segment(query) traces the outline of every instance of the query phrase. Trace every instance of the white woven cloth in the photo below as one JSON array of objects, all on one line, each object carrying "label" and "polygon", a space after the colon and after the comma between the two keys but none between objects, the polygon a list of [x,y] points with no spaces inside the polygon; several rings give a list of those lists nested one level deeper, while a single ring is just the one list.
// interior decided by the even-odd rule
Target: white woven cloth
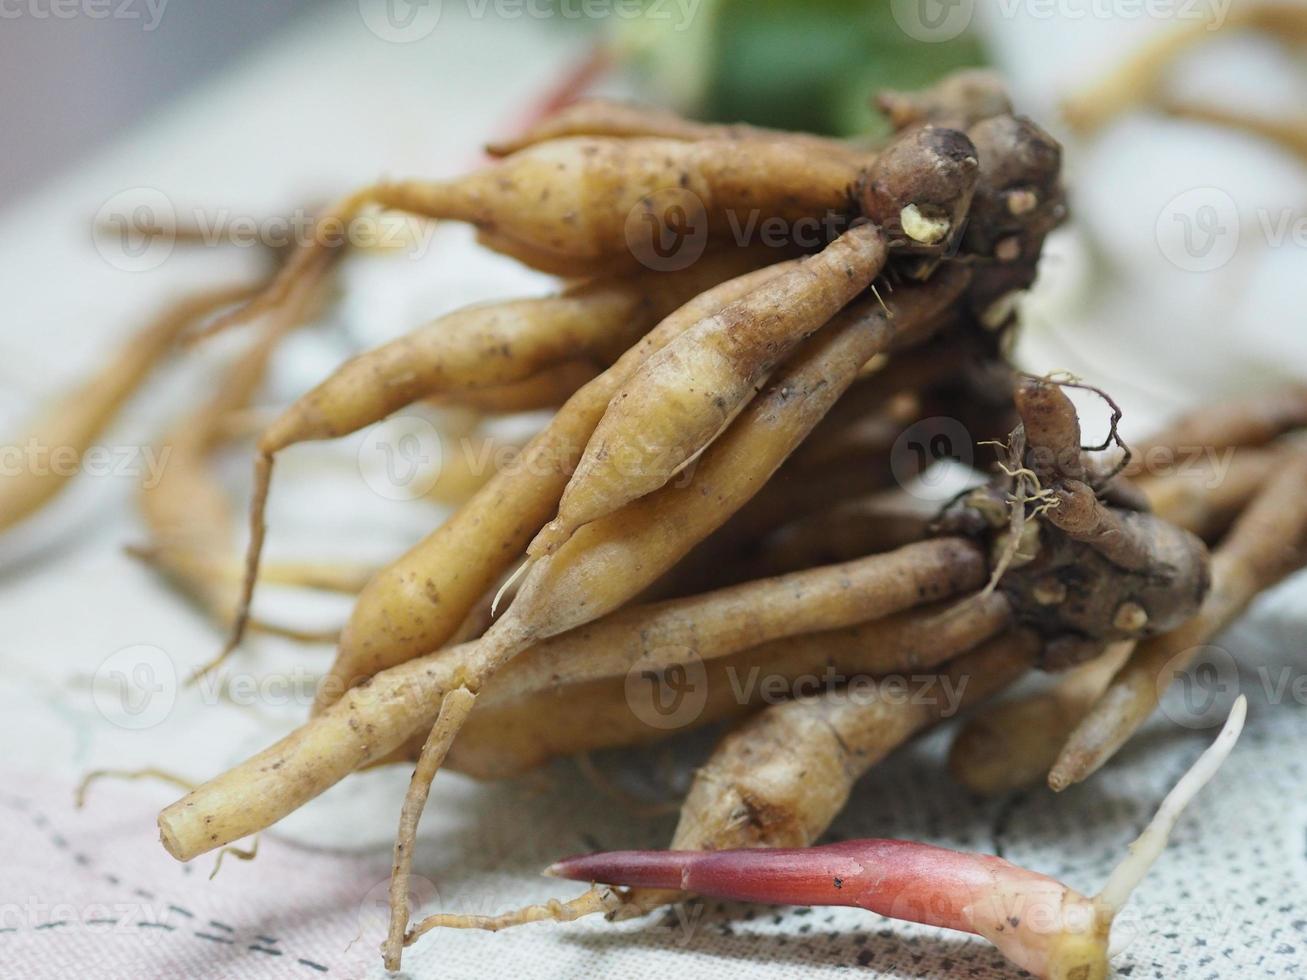
[{"label": "white woven cloth", "polygon": [[[129,980],[198,976],[232,978],[379,978],[391,835],[406,780],[405,772],[366,773],[322,798],[284,830],[264,835],[255,862],[228,861],[210,882],[211,857],[180,866],[161,851],[152,826],[156,811],[176,794],[155,785],[107,783],[93,787],[85,810],[73,810],[69,781],[15,769],[9,762],[0,794],[0,866],[5,869],[0,959],[6,976],[56,980],[77,975]],[[1307,675],[1300,616],[1307,581],[1264,602],[1253,622],[1222,644],[1239,658],[1239,672],[1208,688],[1224,705],[1237,687],[1251,698],[1250,722],[1234,756],[1181,822],[1169,849],[1115,926],[1118,977],[1298,977],[1307,958],[1307,802],[1302,794],[1307,704],[1281,696],[1283,679]],[[863,966],[885,977],[1010,977],[1017,973],[983,941],[844,909],[798,909],[697,902],[632,923],[540,924],[496,934],[436,931],[407,953],[404,972],[414,978],[557,977],[710,978],[726,975],[774,980],[842,974]],[[831,837],[897,836],[992,853],[1058,877],[1081,891],[1095,891],[1170,786],[1216,731],[1180,727],[1161,714],[1106,771],[1058,797],[1043,789],[990,801],[971,800],[951,782],[941,764],[942,732],[901,752],[862,781]],[[489,912],[579,892],[579,886],[540,877],[538,871],[558,856],[599,848],[665,846],[675,818],[633,812],[562,761],[533,779],[483,786],[451,773],[439,776],[420,835],[412,894],[420,913],[448,910]],[[598,764],[628,791],[668,800],[710,740],[693,738],[676,741],[670,768],[663,749],[598,756]],[[92,739],[93,711],[73,707],[64,724]],[[6,716],[21,719],[24,706],[5,701]]]}]

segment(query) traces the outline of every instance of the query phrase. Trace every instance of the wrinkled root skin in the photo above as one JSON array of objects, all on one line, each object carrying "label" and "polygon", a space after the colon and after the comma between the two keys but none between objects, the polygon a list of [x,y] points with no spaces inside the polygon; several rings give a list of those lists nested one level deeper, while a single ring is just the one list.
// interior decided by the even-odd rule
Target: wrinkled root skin
[{"label": "wrinkled root skin", "polygon": [[1007,576],[1000,587],[1017,611],[1017,621],[1046,637],[1044,667],[1061,670],[1082,661],[1073,654],[1066,663],[1058,662],[1058,654],[1076,648],[1090,653],[1113,641],[1141,638],[1170,630],[1195,615],[1210,587],[1210,567],[1205,547],[1197,539],[1151,515],[1125,512],[1118,516],[1157,542],[1155,564],[1142,570],[1128,570],[1112,563],[1090,545],[1072,540],[1047,523],[1042,527],[1040,552],[1033,561]]},{"label": "wrinkled root skin", "polygon": [[[1133,499],[1110,480],[1089,481],[1097,468],[1082,448],[1080,425],[1074,406],[1056,383],[1031,377],[1018,386],[1015,399],[1022,423],[1008,441],[1024,467],[1024,482],[1006,478],[970,494],[947,512],[938,526],[953,533],[969,533],[987,542],[997,569],[1000,555],[1012,555],[1012,507],[1024,507],[1019,547],[996,586],[1012,604],[1016,622],[1043,638],[1042,668],[1059,671],[1097,657],[1112,642],[1141,639],[1174,629],[1195,616],[1211,588],[1210,556],[1202,539],[1151,514],[1120,505]],[[1038,487],[1037,499],[1013,502],[1009,484],[1028,496],[1031,481]]]},{"label": "wrinkled root skin", "polygon": [[[1149,562],[1134,569],[1114,563],[1091,543],[1074,540],[1045,517],[1028,518],[1028,536],[1022,546],[1022,559],[1004,575],[996,587],[1009,599],[1017,623],[1036,632],[1044,642],[1039,666],[1057,672],[1097,657],[1112,642],[1138,639],[1171,630],[1194,616],[1210,588],[1210,561],[1206,547],[1197,537],[1149,514],[1105,508],[1139,540],[1147,543]],[[996,555],[1006,543],[1006,511],[1008,504],[1004,492],[993,487],[975,491],[940,524],[956,533],[966,527],[988,541],[991,553]]]}]

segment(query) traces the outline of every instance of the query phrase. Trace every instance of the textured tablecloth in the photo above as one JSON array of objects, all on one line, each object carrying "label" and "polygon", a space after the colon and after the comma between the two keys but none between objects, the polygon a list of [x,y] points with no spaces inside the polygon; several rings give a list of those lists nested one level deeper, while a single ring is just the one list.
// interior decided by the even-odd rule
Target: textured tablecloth
[{"label": "textured tablecloth", "polygon": [[[211,882],[212,855],[180,866],[156,845],[153,816],[175,794],[152,783],[103,783],[92,788],[86,809],[74,810],[68,780],[16,769],[11,757],[2,772],[0,858],[4,879],[0,975],[40,980],[82,975],[127,980],[197,976],[231,978],[382,977],[376,946],[384,934],[389,845],[407,775],[393,770],[352,777],[278,832],[264,835],[255,862],[227,861]],[[1117,975],[1139,977],[1297,977],[1307,962],[1307,759],[1307,705],[1284,695],[1284,681],[1307,674],[1301,615],[1307,580],[1264,602],[1253,621],[1224,640],[1241,667],[1205,688],[1222,706],[1240,688],[1252,702],[1248,727],[1234,757],[1180,823],[1170,848],[1115,926]],[[435,932],[406,954],[405,973],[415,978],[702,977],[790,978],[840,975],[862,967],[887,977],[1009,977],[1016,973],[984,942],[845,909],[801,909],[694,902],[639,922],[542,924],[493,935],[475,932]],[[1042,789],[989,801],[970,800],[946,775],[938,757],[946,742],[942,731],[895,755],[859,785],[831,837],[898,836],[999,854],[1091,892],[1100,885],[1173,781],[1207,744],[1215,730],[1180,727],[1160,714],[1106,771],[1058,797]],[[556,856],[603,847],[661,846],[669,839],[675,818],[616,801],[569,762],[559,762],[533,778],[484,786],[452,773],[439,776],[420,835],[411,894],[419,909],[488,912],[579,892],[579,886],[538,876]],[[706,736],[677,739],[670,748],[597,755],[596,764],[625,791],[650,803],[673,798],[710,741]],[[91,739],[98,710],[75,697],[65,706],[67,735]],[[23,709],[6,701],[9,717]]]}]

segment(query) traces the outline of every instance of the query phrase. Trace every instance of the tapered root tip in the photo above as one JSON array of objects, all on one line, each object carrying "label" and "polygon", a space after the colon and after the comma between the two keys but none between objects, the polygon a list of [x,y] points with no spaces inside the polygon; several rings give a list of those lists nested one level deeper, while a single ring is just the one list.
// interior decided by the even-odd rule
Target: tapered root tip
[{"label": "tapered root tip", "polygon": [[187,854],[179,839],[172,812],[174,805],[162,811],[157,819],[161,843],[170,856],[179,861],[188,861],[192,855]]},{"label": "tapered root tip", "polygon": [[556,551],[566,540],[572,532],[572,528],[566,527],[560,523],[559,519],[555,519],[540,530],[527,548],[528,557],[534,559],[544,558]]},{"label": "tapered root tip", "polygon": [[661,888],[681,888],[684,883],[683,878],[688,866],[696,857],[695,852],[651,850],[603,852],[567,858],[550,866],[545,872],[552,877],[622,886]]}]

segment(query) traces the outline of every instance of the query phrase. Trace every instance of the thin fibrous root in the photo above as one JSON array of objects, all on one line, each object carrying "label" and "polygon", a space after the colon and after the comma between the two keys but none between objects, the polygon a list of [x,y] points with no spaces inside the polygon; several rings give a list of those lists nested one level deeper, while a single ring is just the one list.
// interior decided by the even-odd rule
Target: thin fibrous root
[{"label": "thin fibrous root", "polygon": [[1233,129],[1256,136],[1278,145],[1303,161],[1307,161],[1307,122],[1301,117],[1286,119],[1267,118],[1220,106],[1183,102],[1167,99],[1161,99],[1158,107],[1171,116]]},{"label": "thin fibrous root", "polygon": [[1307,385],[1299,384],[1254,393],[1247,396],[1203,407],[1182,416],[1147,439],[1136,442],[1134,458],[1126,473],[1129,477],[1173,469],[1188,456],[1197,452],[1266,445],[1287,432],[1307,426]]},{"label": "thin fibrous root", "polygon": [[394,850],[393,866],[389,890],[390,915],[388,936],[382,946],[386,969],[392,971],[399,970],[409,916],[408,887],[417,827],[434,779],[456,735],[472,709],[476,696],[466,688],[460,687],[445,696],[411,779],[402,809]]},{"label": "thin fibrous root", "polygon": [[254,467],[254,485],[249,520],[250,541],[245,556],[244,572],[241,582],[241,590],[233,622],[225,644],[213,663],[219,664],[237,649],[249,624],[252,602],[259,571],[259,561],[267,531],[266,516],[266,505],[270,490],[274,457],[270,453],[260,452],[256,457]]},{"label": "thin fibrous root", "polygon": [[219,850],[213,867],[209,876],[209,880],[213,880],[220,871],[224,859],[228,854],[239,861],[252,861],[257,857],[260,837],[256,835],[252,838],[250,846],[246,849],[231,844]]},{"label": "thin fibrous root", "polygon": [[1184,810],[1201,789],[1210,781],[1232,751],[1243,729],[1247,711],[1247,698],[1241,694],[1236,700],[1224,726],[1218,736],[1167,795],[1150,823],[1129,848],[1129,856],[1115,868],[1096,897],[1114,913],[1119,912],[1166,847],[1170,835]]},{"label": "thin fibrous root", "polygon": [[187,791],[193,791],[199,784],[186,778],[156,767],[148,767],[136,770],[112,769],[101,769],[87,772],[77,786],[74,794],[75,806],[80,810],[85,804],[87,793],[91,785],[103,779],[137,780],[144,779],[153,779],[165,782]]},{"label": "thin fibrous root", "polygon": [[1073,127],[1088,136],[1107,123],[1126,112],[1146,104],[1160,96],[1165,74],[1180,55],[1232,29],[1258,31],[1298,45],[1307,42],[1307,13],[1296,3],[1250,1],[1220,9],[1212,7],[1211,16],[1177,30],[1164,32],[1151,41],[1108,76],[1064,104],[1064,114]]},{"label": "thin fibrous root", "polygon": [[546,921],[569,922],[594,914],[611,914],[624,906],[619,894],[607,886],[594,886],[577,898],[567,901],[551,900],[547,903],[529,906],[496,916],[449,913],[430,915],[414,926],[405,937],[404,946],[412,945],[424,934],[436,928],[475,929],[493,932],[533,922]]},{"label": "thin fibrous root", "polygon": [[[315,591],[348,595],[357,594],[377,570],[374,566],[349,562],[315,561],[277,561],[263,563],[259,575],[259,582],[263,584],[294,587]],[[171,545],[161,541],[145,545],[124,545],[124,553],[145,565],[165,570],[169,562],[166,553]],[[211,563],[213,576],[235,582],[241,579],[244,570],[238,563],[216,559]]]},{"label": "thin fibrous root", "polygon": [[[79,809],[84,807],[88,790],[92,784],[103,779],[137,780],[144,779],[155,779],[188,791],[194,790],[198,784],[186,778],[156,767],[148,767],[139,770],[106,769],[94,770],[85,774],[74,791],[75,806]],[[229,854],[238,860],[249,861],[257,857],[259,836],[253,838],[249,848],[241,848],[233,845],[224,847],[218,851],[215,862],[208,879],[213,880],[220,870],[225,856]]]}]

